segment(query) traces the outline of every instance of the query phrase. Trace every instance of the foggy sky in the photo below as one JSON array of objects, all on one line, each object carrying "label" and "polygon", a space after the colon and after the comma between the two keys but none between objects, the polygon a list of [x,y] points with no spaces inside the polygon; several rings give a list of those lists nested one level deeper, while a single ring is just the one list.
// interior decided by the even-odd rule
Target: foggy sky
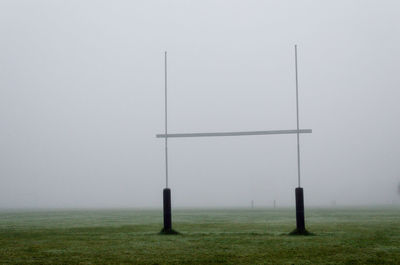
[{"label": "foggy sky", "polygon": [[[400,4],[396,1],[234,1],[230,0],[204,1],[20,1],[2,0],[0,7],[0,208],[41,207],[161,207],[164,184],[164,142],[154,136],[164,130],[164,51],[168,50],[169,114],[169,132],[199,132],[296,129],[294,66],[294,43],[299,45],[299,78],[300,128],[312,128],[314,133],[301,135],[302,185],[305,189],[305,206],[359,205],[400,203],[397,188],[400,178],[400,104],[400,74]],[[294,206],[294,189],[297,184],[296,135],[275,135],[246,137],[169,139],[170,183],[174,207],[249,207],[252,199],[257,206],[271,206],[275,199],[278,206]]]}]

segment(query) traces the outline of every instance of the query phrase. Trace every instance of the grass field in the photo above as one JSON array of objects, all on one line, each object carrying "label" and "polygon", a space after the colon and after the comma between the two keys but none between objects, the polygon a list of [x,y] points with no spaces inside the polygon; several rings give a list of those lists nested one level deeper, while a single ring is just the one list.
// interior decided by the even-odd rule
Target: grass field
[{"label": "grass field", "polygon": [[288,232],[295,228],[294,209],[216,210],[174,210],[173,215],[174,228],[182,235],[157,235],[161,228],[162,214],[160,210],[80,210],[58,211],[0,211],[0,264],[400,264],[400,208],[380,208],[307,209],[306,216],[307,227],[316,236],[287,236]]}]

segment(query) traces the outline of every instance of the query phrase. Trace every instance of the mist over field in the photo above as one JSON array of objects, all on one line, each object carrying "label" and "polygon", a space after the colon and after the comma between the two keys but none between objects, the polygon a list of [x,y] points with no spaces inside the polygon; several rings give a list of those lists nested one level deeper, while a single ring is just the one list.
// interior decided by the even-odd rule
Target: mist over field
[{"label": "mist over field", "polygon": [[[400,158],[400,96],[398,67],[400,63],[400,3],[396,1],[177,1],[124,1],[21,1],[3,0],[0,6],[0,208],[161,207],[164,184],[164,141],[154,136],[164,131],[164,51],[168,51],[168,75],[169,133],[296,129],[294,57],[294,45],[298,44],[300,128],[313,130],[313,134],[301,134],[301,170],[306,206],[399,205]],[[294,190],[297,185],[296,135],[269,135],[244,137],[169,139],[169,181],[174,207],[250,207],[252,199],[256,207],[272,207],[274,199],[278,207],[294,206]]]}]

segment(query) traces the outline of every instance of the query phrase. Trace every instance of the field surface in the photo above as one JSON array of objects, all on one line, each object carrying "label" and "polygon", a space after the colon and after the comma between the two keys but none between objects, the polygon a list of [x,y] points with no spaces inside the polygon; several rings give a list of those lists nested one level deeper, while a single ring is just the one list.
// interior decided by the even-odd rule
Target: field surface
[{"label": "field surface", "polygon": [[306,226],[315,236],[289,236],[288,232],[294,229],[295,223],[294,209],[202,210],[174,210],[173,215],[174,227],[181,235],[157,235],[161,228],[162,210],[98,210],[0,211],[0,264],[168,264],[400,264],[400,207],[377,208],[307,209],[306,216]]}]

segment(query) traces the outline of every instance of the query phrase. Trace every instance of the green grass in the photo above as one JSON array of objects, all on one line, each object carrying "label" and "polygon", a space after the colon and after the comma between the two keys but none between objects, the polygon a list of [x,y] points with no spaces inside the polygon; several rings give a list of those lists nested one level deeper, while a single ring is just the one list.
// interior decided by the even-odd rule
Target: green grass
[{"label": "green grass", "polygon": [[287,234],[295,228],[294,209],[218,210],[174,210],[173,215],[174,229],[180,232],[180,235],[159,235],[163,215],[160,210],[110,210],[30,211],[0,211],[0,264],[400,264],[400,208],[391,208],[313,209],[306,209],[306,219],[307,229],[316,234],[312,236],[291,236]]}]

